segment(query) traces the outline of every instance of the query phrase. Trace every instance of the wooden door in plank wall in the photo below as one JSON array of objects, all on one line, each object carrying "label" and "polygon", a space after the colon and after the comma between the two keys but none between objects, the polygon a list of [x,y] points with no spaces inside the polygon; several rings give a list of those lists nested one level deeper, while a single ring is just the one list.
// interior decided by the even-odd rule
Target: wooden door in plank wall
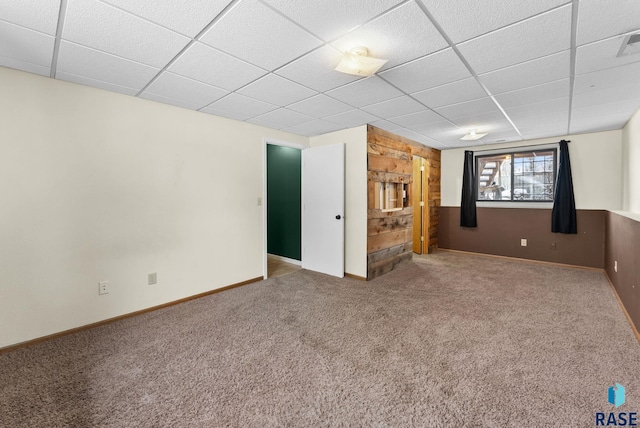
[{"label": "wooden door in plank wall", "polygon": [[429,167],[424,158],[413,155],[413,177],[411,192],[411,203],[413,210],[413,234],[412,238],[413,252],[417,254],[423,254],[428,252],[429,211],[428,196],[428,185]]}]

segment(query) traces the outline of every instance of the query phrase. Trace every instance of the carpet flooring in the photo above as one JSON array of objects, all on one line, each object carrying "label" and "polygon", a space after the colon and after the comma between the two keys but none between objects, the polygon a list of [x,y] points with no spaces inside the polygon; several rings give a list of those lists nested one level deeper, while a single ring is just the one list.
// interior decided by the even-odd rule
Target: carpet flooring
[{"label": "carpet flooring", "polygon": [[[595,412],[640,411],[640,347],[602,272],[440,251],[405,265],[371,282],[334,278],[302,270],[21,349],[0,354],[0,427],[273,427],[277,426],[458,427],[508,427],[595,426]],[[607,402],[607,388],[617,382],[626,387],[626,403],[617,409]]]}]

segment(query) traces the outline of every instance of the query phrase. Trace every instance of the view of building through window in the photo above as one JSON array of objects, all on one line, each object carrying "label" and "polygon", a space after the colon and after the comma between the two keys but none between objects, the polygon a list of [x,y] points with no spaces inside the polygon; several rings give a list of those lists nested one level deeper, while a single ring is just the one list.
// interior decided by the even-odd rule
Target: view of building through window
[{"label": "view of building through window", "polygon": [[478,201],[553,201],[553,194],[555,185],[556,169],[556,149],[545,149],[540,151],[532,151],[503,153],[476,157],[476,171],[478,195]]}]

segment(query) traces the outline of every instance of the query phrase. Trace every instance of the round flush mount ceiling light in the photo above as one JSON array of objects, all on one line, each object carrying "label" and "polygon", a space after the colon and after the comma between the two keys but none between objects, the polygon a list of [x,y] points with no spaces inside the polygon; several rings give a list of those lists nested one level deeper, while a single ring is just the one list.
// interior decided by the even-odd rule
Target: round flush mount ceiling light
[{"label": "round flush mount ceiling light", "polygon": [[364,77],[374,75],[388,60],[369,57],[367,48],[359,46],[351,49],[343,53],[343,57],[335,70],[341,72]]},{"label": "round flush mount ceiling light", "polygon": [[460,138],[462,139],[460,140],[471,141],[475,141],[480,139],[487,135],[489,133],[477,133],[476,130],[470,130],[469,133]]}]

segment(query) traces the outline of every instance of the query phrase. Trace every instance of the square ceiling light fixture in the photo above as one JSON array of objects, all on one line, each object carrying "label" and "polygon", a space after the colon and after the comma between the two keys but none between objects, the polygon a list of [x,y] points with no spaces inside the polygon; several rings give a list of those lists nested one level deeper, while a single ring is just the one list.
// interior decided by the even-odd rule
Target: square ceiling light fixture
[{"label": "square ceiling light fixture", "polygon": [[470,132],[462,137],[461,136],[461,140],[470,141],[475,141],[480,139],[487,135],[487,133],[477,133],[476,130],[471,130]]},{"label": "square ceiling light fixture", "polygon": [[366,77],[375,74],[388,60],[369,57],[368,54],[368,49],[364,47],[357,47],[343,53],[343,57],[335,70],[348,74]]}]

